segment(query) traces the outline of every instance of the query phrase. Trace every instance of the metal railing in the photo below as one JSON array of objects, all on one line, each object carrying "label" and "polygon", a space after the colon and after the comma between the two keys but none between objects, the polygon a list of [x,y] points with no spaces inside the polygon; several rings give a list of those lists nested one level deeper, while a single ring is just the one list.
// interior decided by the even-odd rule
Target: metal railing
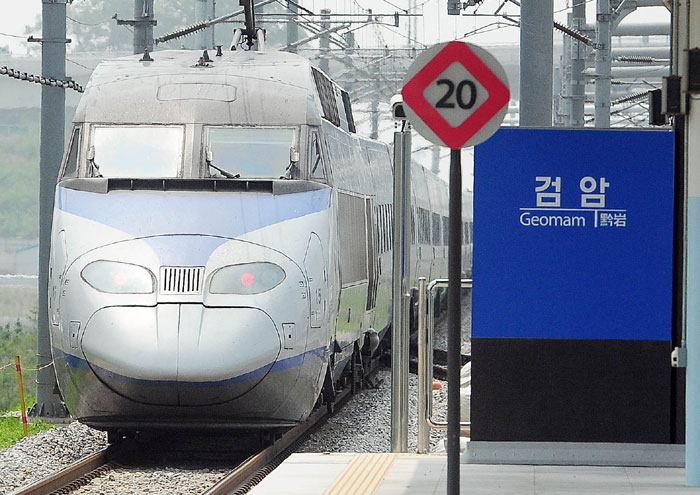
[{"label": "metal railing", "polygon": [[[418,453],[428,453],[430,428],[441,429],[447,429],[448,422],[433,420],[432,413],[433,347],[435,290],[439,288],[448,288],[448,279],[437,279],[430,282],[426,288],[426,277],[420,277],[418,287],[418,397],[418,428],[417,449]],[[461,279],[461,288],[472,289],[472,279]],[[468,422],[460,422],[460,429],[465,432],[472,424]]]}]

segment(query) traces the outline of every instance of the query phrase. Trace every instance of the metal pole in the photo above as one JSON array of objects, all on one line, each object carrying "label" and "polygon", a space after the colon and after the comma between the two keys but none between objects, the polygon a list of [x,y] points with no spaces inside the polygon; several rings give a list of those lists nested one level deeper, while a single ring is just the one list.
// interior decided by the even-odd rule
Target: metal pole
[{"label": "metal pole", "polygon": [[448,347],[447,355],[448,377],[448,418],[447,451],[448,456],[447,471],[447,495],[458,495],[460,491],[460,380],[461,354],[461,309],[460,305],[461,283],[462,217],[462,188],[461,165],[461,149],[452,149],[451,154],[449,188],[449,223],[448,256]]},{"label": "metal pole", "polygon": [[134,0],[134,15],[133,38],[134,54],[144,53],[147,48],[149,52],[152,52],[154,43],[153,34],[153,23],[154,18],[153,9],[153,0]]},{"label": "metal pole", "polygon": [[[207,21],[212,19],[212,9],[211,0],[195,0],[195,23]],[[210,48],[213,48],[213,44],[209,44],[212,36],[212,28],[210,27],[197,32],[197,43],[196,48],[202,50]]]},{"label": "metal pole", "polygon": [[[211,37],[211,44],[212,48],[216,48],[216,35],[215,33],[216,27],[215,25],[211,25],[210,29]],[[212,19],[216,18],[216,0],[210,0],[210,19]]]},{"label": "metal pole", "polygon": [[370,120],[371,127],[370,134],[370,139],[378,139],[379,115],[379,110],[378,99],[380,94],[379,90],[371,101]]},{"label": "metal pole", "polygon": [[[568,36],[563,36],[563,51],[560,65],[559,86],[559,107],[555,117],[555,125],[560,126],[565,126],[569,124],[571,113],[571,84],[572,80],[571,63],[572,39]],[[572,23],[572,15],[570,12],[567,16],[567,23],[570,27]]]},{"label": "metal pole", "polygon": [[[571,113],[569,117],[569,125],[573,127],[584,127],[585,86],[585,78],[583,72],[585,68],[586,48],[585,44],[578,40],[574,39],[571,46]],[[581,32],[586,24],[585,11],[585,0],[574,0],[572,8],[572,27]]]},{"label": "metal pole", "polygon": [[[52,362],[50,336],[50,324],[48,316],[48,271],[50,252],[51,230],[55,186],[64,149],[65,129],[65,88],[42,85],[41,96],[41,115],[39,220],[40,230],[38,296],[38,343],[37,402],[30,412],[31,416],[45,419],[65,417],[67,413],[56,390],[56,377]],[[47,78],[66,80],[65,66],[66,44],[66,0],[43,0],[42,11],[42,75]]]},{"label": "metal pole", "polygon": [[520,126],[550,127],[552,125],[553,65],[553,0],[529,0],[521,2],[520,53]]},{"label": "metal pole", "polygon": [[595,83],[595,128],[610,127],[611,84],[610,29],[611,12],[610,7],[610,0],[597,0],[597,16],[596,20],[597,44],[595,55],[595,70],[596,74]]},{"label": "metal pole", "polygon": [[[415,36],[415,30],[413,29],[414,25],[413,21],[414,19],[409,17],[408,22],[408,26],[407,45],[409,48],[414,45],[412,40]],[[416,7],[416,0],[408,0],[408,8],[407,12],[413,12]]]},{"label": "metal pole", "polygon": [[[330,33],[325,33],[320,38],[319,44],[321,60],[319,65],[321,70],[327,74],[329,71],[329,49],[330,43],[329,39]],[[321,9],[321,23],[320,23],[322,31],[327,31],[330,27],[330,17],[331,9]]]},{"label": "metal pole", "polygon": [[440,146],[434,145],[432,148],[432,157],[431,172],[435,174],[439,174],[440,166]]},{"label": "metal pole", "polygon": [[[432,392],[432,371],[429,366],[427,353],[427,349],[432,347],[428,341],[428,336],[426,326],[426,277],[419,277],[418,282],[418,323],[417,327],[418,353],[418,380],[417,403],[418,411],[417,452],[421,454],[428,453],[430,430],[427,423],[428,403],[428,398]],[[427,300],[432,304],[432,298]]]},{"label": "metal pole", "polygon": [[[297,3],[289,1],[287,3],[287,8],[292,15],[293,16],[287,24],[287,45],[290,45],[295,42],[299,40],[298,27],[296,21],[296,16],[298,13]],[[293,46],[288,50],[293,53],[296,53],[296,46]]]},{"label": "metal pole", "polygon": [[391,369],[392,373],[391,392],[391,444],[392,452],[407,452],[408,446],[408,345],[408,310],[410,274],[410,223],[406,220],[410,218],[410,169],[411,137],[410,130],[395,131],[394,138],[394,203],[392,293],[392,352]]},{"label": "metal pole", "polygon": [[[690,486],[700,486],[700,254],[700,142],[697,138],[700,134],[700,94],[688,95],[685,134],[685,155],[688,174],[687,227],[687,271],[686,290],[687,312],[687,370],[686,393],[686,483]],[[700,47],[700,4],[694,0],[685,0],[680,2],[679,29],[682,34],[679,37],[679,68],[681,77],[685,80],[682,87],[687,87],[688,72],[687,53],[688,48]]]}]

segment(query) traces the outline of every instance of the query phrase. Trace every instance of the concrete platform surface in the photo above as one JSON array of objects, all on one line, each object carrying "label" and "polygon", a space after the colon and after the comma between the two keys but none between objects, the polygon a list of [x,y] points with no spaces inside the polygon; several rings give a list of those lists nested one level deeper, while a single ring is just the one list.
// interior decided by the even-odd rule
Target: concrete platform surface
[{"label": "concrete platform surface", "polygon": [[[253,495],[438,495],[446,493],[446,455],[382,454],[293,454],[249,493]],[[685,469],[678,468],[499,465],[460,464],[460,493],[472,495],[609,494],[643,494],[647,495],[686,494],[700,494],[700,488],[685,487]]]}]

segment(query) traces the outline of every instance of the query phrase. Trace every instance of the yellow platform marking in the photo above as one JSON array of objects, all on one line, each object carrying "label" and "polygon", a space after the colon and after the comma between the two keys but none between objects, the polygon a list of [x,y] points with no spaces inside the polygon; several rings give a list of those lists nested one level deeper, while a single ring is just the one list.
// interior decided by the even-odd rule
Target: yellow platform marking
[{"label": "yellow platform marking", "polygon": [[373,495],[383,480],[399,454],[391,453],[393,454],[357,454],[346,467],[334,482],[324,493],[326,495]]}]

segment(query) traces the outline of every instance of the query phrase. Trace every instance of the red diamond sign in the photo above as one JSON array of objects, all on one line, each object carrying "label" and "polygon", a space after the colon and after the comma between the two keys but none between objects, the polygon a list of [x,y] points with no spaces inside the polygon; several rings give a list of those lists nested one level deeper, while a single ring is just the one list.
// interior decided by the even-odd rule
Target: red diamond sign
[{"label": "red diamond sign", "polygon": [[456,149],[477,144],[486,140],[497,130],[504,118],[510,96],[507,78],[504,69],[489,52],[473,44],[455,41],[435,45],[424,51],[411,65],[405,78],[402,94],[408,119],[416,130],[431,142]]}]

